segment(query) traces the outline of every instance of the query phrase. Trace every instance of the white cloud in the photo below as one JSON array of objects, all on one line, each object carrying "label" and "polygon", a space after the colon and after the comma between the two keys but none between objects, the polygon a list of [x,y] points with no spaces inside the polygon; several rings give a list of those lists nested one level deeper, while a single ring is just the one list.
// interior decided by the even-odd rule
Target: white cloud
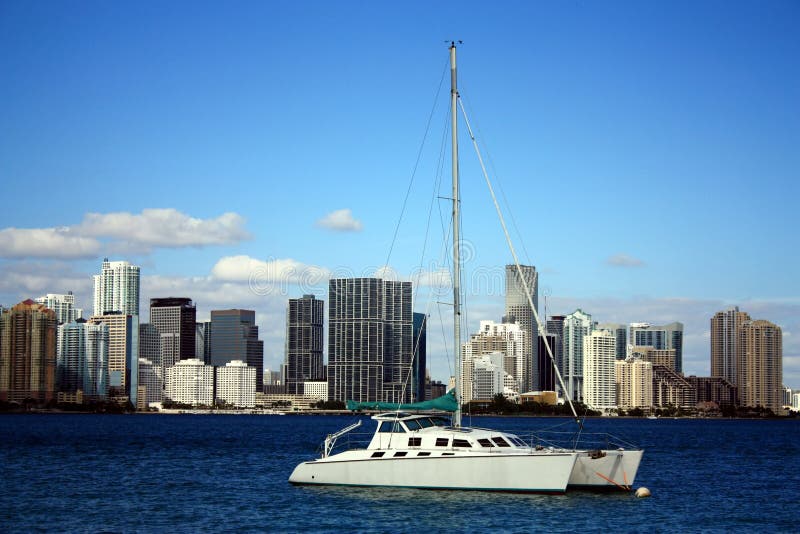
[{"label": "white cloud", "polygon": [[106,213],[87,213],[80,224],[65,227],[28,229],[8,228],[0,230],[0,258],[44,258],[71,259],[96,257],[105,252],[148,252],[153,247],[174,248],[232,244],[251,237],[244,229],[244,219],[236,213],[226,213],[214,219],[200,219],[192,217],[171,208],[161,209],[145,209],[139,214],[124,212]]},{"label": "white cloud", "polygon": [[244,219],[238,214],[229,212],[212,219],[197,219],[172,208],[145,209],[139,214],[124,212],[86,214],[82,223],[74,228],[81,234],[96,237],[107,237],[141,245],[173,248],[197,246],[233,244],[250,237],[244,229]]},{"label": "white cloud", "polygon": [[244,255],[222,257],[212,268],[212,275],[215,279],[223,281],[246,282],[251,290],[258,294],[277,293],[287,293],[286,284],[298,285],[304,290],[316,289],[330,278],[331,272],[325,268],[304,264],[292,259],[275,259],[264,261]]},{"label": "white cloud", "polygon": [[630,256],[626,254],[615,254],[607,259],[606,262],[609,265],[617,267],[641,267],[645,265],[643,261],[637,258]]},{"label": "white cloud", "polygon": [[97,256],[101,248],[101,243],[94,238],[82,236],[71,228],[54,228],[32,229],[4,228],[0,232],[0,257],[11,258],[59,258],[70,259]]},{"label": "white cloud", "polygon": [[358,232],[362,230],[363,226],[361,222],[354,218],[350,209],[342,209],[331,212],[317,221],[316,226],[335,231],[344,232]]}]

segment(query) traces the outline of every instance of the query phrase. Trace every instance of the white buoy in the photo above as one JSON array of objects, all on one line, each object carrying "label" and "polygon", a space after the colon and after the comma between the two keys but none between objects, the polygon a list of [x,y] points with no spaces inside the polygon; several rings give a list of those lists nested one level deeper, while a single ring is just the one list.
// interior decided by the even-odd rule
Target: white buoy
[{"label": "white buoy", "polygon": [[635,492],[635,497],[639,498],[643,498],[650,497],[651,493],[649,489],[645,487],[639,487]]}]

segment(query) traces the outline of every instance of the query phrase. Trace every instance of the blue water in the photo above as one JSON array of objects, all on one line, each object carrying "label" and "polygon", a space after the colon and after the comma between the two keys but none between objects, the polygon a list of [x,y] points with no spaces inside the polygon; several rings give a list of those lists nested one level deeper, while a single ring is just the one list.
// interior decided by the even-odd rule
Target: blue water
[{"label": "blue water", "polygon": [[[0,415],[0,532],[58,531],[63,532],[369,531],[392,532],[586,531],[691,532],[753,531],[794,532],[800,531],[800,421],[595,419],[586,422],[591,431],[606,431],[628,438],[647,449],[634,486],[648,486],[654,496],[640,500],[626,493],[571,492],[563,496],[414,490],[294,487],[286,481],[295,464],[314,457],[324,435],[354,421],[354,417],[298,416]],[[473,425],[521,431],[554,425],[557,419],[475,418]]]}]

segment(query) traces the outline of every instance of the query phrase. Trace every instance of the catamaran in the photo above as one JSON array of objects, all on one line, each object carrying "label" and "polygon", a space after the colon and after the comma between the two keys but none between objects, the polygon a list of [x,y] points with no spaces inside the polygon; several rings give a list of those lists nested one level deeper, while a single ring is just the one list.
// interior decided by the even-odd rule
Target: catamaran
[{"label": "catamaran", "polygon": [[[366,445],[335,452],[337,440],[360,426],[361,420],[326,437],[320,458],[298,464],[289,479],[292,484],[401,487],[435,489],[564,493],[568,487],[614,487],[630,489],[642,456],[642,450],[629,450],[622,447],[586,449],[545,445],[538,441],[525,441],[513,433],[462,425],[460,396],[461,360],[455,357],[456,387],[444,397],[410,405],[390,405],[390,411],[371,416],[376,425],[372,437]],[[461,319],[460,279],[461,257],[459,182],[457,133],[459,96],[457,88],[456,45],[451,42],[450,51],[451,90],[450,95],[451,115],[452,187],[454,347],[461,347],[460,323]],[[544,332],[526,283],[495,198],[495,204],[540,333]],[[432,410],[452,412],[452,419],[429,413],[408,413],[403,410]],[[546,347],[562,387],[566,391],[550,347]],[[478,152],[482,170],[494,198],[488,175]],[[465,113],[465,123],[477,151],[477,145]],[[379,404],[374,406],[348,406],[348,408],[388,408]],[[573,405],[572,410],[578,425],[582,425]]]}]

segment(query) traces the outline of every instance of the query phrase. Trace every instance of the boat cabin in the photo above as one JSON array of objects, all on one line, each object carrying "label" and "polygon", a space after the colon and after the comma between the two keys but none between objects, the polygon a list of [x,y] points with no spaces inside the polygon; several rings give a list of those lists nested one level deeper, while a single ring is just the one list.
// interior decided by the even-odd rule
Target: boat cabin
[{"label": "boat cabin", "polygon": [[463,427],[452,427],[449,418],[436,414],[385,413],[373,416],[372,419],[377,421],[377,429],[367,449],[382,450],[397,450],[411,452],[417,451],[414,455],[428,455],[434,451],[446,454],[442,451],[471,451],[485,453],[496,449],[496,452],[510,452],[514,449],[530,450],[530,446],[517,436],[503,432],[479,428]]}]

